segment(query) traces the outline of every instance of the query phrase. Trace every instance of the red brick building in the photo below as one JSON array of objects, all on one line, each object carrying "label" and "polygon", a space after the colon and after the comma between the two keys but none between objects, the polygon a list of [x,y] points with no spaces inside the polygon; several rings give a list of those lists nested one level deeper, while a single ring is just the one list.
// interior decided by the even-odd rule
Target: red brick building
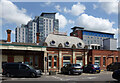
[{"label": "red brick building", "polygon": [[118,59],[119,51],[105,50],[89,50],[88,57],[87,61],[88,59],[88,65],[90,63],[95,64],[95,63],[100,65],[101,69],[106,69],[107,65],[108,65],[113,62],[118,62],[119,60]]}]

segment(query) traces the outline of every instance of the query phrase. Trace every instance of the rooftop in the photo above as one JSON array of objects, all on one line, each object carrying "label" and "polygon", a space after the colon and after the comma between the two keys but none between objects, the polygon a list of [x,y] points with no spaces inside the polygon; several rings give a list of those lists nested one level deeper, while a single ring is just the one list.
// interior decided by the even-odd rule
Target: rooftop
[{"label": "rooftop", "polygon": [[86,30],[82,27],[78,27],[76,26],[70,29],[74,30],[77,29],[82,29],[83,31],[92,32],[100,33],[105,34],[109,34],[114,35],[114,33],[110,33],[97,31],[87,30]]},{"label": "rooftop", "polygon": [[46,13],[44,12],[40,15],[43,16],[45,14],[56,14],[56,12],[52,13]]}]

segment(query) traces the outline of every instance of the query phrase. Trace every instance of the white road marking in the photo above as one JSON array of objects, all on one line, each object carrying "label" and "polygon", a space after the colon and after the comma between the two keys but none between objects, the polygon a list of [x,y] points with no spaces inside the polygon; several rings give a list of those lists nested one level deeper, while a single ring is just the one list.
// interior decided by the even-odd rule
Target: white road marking
[{"label": "white road marking", "polygon": [[56,79],[63,80],[62,78],[55,76],[51,76]]},{"label": "white road marking", "polygon": [[89,79],[93,79],[97,77],[95,77],[86,77]]}]

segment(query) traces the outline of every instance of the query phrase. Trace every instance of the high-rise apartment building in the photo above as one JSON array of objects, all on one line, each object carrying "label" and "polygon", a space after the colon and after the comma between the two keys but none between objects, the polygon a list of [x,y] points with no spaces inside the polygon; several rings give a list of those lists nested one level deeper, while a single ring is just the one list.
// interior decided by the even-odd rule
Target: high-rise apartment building
[{"label": "high-rise apartment building", "polygon": [[37,32],[40,33],[39,39],[41,40],[39,41],[44,41],[45,39],[48,35],[49,34],[55,31],[58,32],[59,32],[59,20],[55,18],[55,14],[57,13],[43,13],[39,16],[35,16],[35,18],[27,23],[28,24],[20,27],[22,28],[17,27],[16,30],[16,42],[32,43],[36,43],[36,34]]},{"label": "high-rise apartment building", "polygon": [[27,33],[26,35],[27,29],[27,25],[23,25],[22,23],[21,27],[17,27],[15,30],[15,41],[18,42],[25,42],[23,43],[27,42]]}]

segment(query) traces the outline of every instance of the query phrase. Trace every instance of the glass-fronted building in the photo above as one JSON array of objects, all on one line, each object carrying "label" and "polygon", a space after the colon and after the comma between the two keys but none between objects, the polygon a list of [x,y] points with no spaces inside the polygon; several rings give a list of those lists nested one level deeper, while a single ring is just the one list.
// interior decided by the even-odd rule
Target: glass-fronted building
[{"label": "glass-fronted building", "polygon": [[92,44],[93,46],[95,43],[96,46],[100,46],[100,47],[96,47],[94,48],[99,48],[99,50],[101,46],[102,49],[103,47],[103,40],[108,38],[112,38],[113,39],[114,38],[114,34],[112,33],[99,32],[99,31],[85,30],[84,28],[78,27],[73,27],[72,30],[74,31],[69,34],[72,36],[73,36],[81,38],[87,46]]}]

